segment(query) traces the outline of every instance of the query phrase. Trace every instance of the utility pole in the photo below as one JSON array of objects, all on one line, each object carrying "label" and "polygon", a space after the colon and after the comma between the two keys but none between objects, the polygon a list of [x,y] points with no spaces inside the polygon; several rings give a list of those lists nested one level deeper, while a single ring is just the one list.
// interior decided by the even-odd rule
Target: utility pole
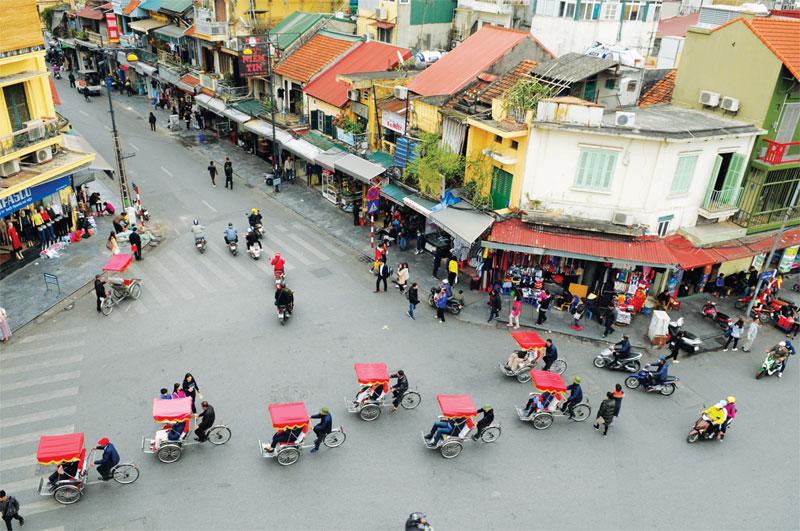
[{"label": "utility pole", "polygon": [[106,84],[109,107],[112,125],[112,135],[114,143],[115,155],[118,179],[119,179],[120,194],[123,210],[127,210],[133,207],[131,200],[131,194],[125,169],[124,160],[121,150],[119,134],[116,125],[112,97],[112,79],[110,75],[106,79]]},{"label": "utility pole", "polygon": [[274,168],[274,178],[280,179],[282,170],[280,151],[277,144],[275,126],[275,109],[276,105],[274,95],[271,52],[271,37],[268,29],[266,33],[267,49],[266,59],[267,61],[267,76],[270,98],[270,110],[272,126],[272,149]]},{"label": "utility pole", "polygon": [[[768,268],[776,251],[781,238],[786,230],[787,223],[794,213],[797,206],[798,198],[800,191],[800,182],[796,187],[786,212],[783,218],[781,227],[775,236],[772,247],[761,269]],[[755,302],[763,283],[763,277],[760,270],[758,281],[747,308],[746,316],[750,316]]]}]

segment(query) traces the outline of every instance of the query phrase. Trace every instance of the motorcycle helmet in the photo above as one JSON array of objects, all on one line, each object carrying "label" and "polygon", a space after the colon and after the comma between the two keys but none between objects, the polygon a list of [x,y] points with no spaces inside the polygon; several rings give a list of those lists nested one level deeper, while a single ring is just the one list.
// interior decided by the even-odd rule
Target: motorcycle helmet
[{"label": "motorcycle helmet", "polygon": [[280,258],[281,255],[280,252],[276,252],[275,254],[275,258]]},{"label": "motorcycle helmet", "polygon": [[442,284],[447,284],[449,283],[448,279],[443,279],[442,282]]},{"label": "motorcycle helmet", "polygon": [[778,345],[781,347],[786,347],[786,342],[784,341],[780,341]]},{"label": "motorcycle helmet", "polygon": [[622,335],[623,339],[628,340],[629,338],[629,336],[625,334]]},{"label": "motorcycle helmet", "polygon": [[258,213],[258,209],[256,208],[252,208],[251,211],[252,214],[256,214]]},{"label": "motorcycle helmet", "polygon": [[662,355],[663,356],[659,356],[659,361],[666,361],[666,357]]},{"label": "motorcycle helmet", "polygon": [[728,396],[727,399],[726,399],[729,404],[735,404],[736,400],[734,396],[730,395],[732,396]]},{"label": "motorcycle helmet", "polygon": [[233,228],[233,223],[231,222],[228,223],[228,228]]},{"label": "motorcycle helmet", "polygon": [[199,225],[199,220],[195,218],[194,220],[193,218],[193,225]]}]

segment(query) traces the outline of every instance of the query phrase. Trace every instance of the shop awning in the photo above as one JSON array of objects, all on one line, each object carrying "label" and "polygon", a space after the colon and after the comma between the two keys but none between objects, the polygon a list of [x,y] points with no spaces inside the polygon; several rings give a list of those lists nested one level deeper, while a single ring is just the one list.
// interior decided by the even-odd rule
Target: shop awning
[{"label": "shop awning", "polygon": [[221,115],[223,111],[226,107],[226,104],[221,100],[217,98],[212,97],[205,94],[198,94],[195,98],[195,100],[200,106],[210,110],[215,113]]},{"label": "shop awning", "polygon": [[336,161],[348,155],[349,154],[333,147],[333,149],[319,153],[315,158],[315,163],[322,167],[332,171],[335,169],[334,165]]},{"label": "shop awning", "polygon": [[381,29],[390,29],[395,27],[395,24],[390,22],[382,21],[376,21],[371,23],[370,24],[370,25]]},{"label": "shop awning", "polygon": [[427,218],[437,203],[433,201],[428,200],[417,195],[413,195],[403,198],[403,204]]},{"label": "shop awning", "polygon": [[353,154],[348,154],[345,156],[336,160],[334,165],[336,170],[343,172],[364,182],[370,184],[372,179],[382,174],[386,170],[382,166],[375,164]]},{"label": "shop awning", "polygon": [[461,204],[456,204],[430,214],[429,219],[453,236],[458,238],[469,245],[476,241],[483,233],[487,229],[493,224],[494,218],[471,208],[459,208]]},{"label": "shop awning", "polygon": [[58,27],[63,19],[65,12],[62,10],[57,10],[53,12],[51,21],[51,25],[50,29],[52,30]]},{"label": "shop awning", "polygon": [[[271,141],[273,134],[273,125],[270,123],[263,120],[253,119],[244,124],[243,128],[248,131],[265,138]],[[281,144],[285,144],[293,140],[292,134],[278,127],[274,127],[274,132],[276,140]]]},{"label": "shop awning", "polygon": [[95,155],[94,161],[90,163],[87,169],[93,171],[101,171],[110,173],[115,171],[115,167],[102,157],[88,141],[81,135],[72,132],[62,136],[64,147],[71,151],[87,153],[91,153]]},{"label": "shop awning", "polygon": [[312,144],[300,138],[294,138],[283,144],[283,148],[308,161],[313,163],[316,161],[316,157],[321,153],[320,149]]},{"label": "shop awning", "polygon": [[149,18],[147,19],[137,20],[129,22],[128,26],[135,31],[147,34],[151,31],[156,29],[167,25],[166,22],[159,21],[154,19]]},{"label": "shop awning", "polygon": [[243,113],[231,107],[225,107],[221,112],[223,116],[224,116],[237,123],[241,125],[253,119],[251,116],[245,113]]},{"label": "shop awning", "polygon": [[150,76],[154,76],[154,75],[157,70],[157,68],[146,63],[140,60],[135,62],[133,66],[138,73]]},{"label": "shop awning", "polygon": [[77,17],[82,18],[100,21],[104,18],[102,11],[95,7],[91,6],[87,6],[77,11]]},{"label": "shop awning", "polygon": [[184,74],[180,79],[176,86],[180,89],[190,94],[194,94],[197,86],[200,82],[199,78],[196,77],[190,74]]},{"label": "shop awning", "polygon": [[168,42],[173,42],[177,43],[184,35],[187,28],[182,28],[175,25],[165,25],[153,30],[153,33],[155,37]]},{"label": "shop awning", "polygon": [[380,194],[390,200],[398,204],[403,205],[404,203],[404,199],[412,194],[406,191],[405,189],[395,184],[391,183],[380,188]]}]

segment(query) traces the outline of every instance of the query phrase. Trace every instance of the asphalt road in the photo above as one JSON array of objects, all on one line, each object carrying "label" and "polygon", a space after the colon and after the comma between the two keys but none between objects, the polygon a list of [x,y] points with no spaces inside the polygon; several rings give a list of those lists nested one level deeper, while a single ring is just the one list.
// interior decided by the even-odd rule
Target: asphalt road
[{"label": "asphalt road", "polygon": [[[0,354],[0,486],[20,498],[27,529],[168,529],[398,529],[411,511],[424,511],[437,529],[642,529],[798,529],[800,472],[797,448],[800,361],[793,359],[784,378],[753,379],[766,347],[780,339],[774,330],[763,330],[756,352],[709,353],[685,360],[670,371],[681,378],[679,389],[671,398],[629,390],[607,440],[590,427],[560,419],[545,432],[517,420],[513,406],[523,404],[533,387],[502,376],[496,366],[515,347],[506,329],[462,323],[454,317],[439,325],[430,309],[420,305],[416,322],[406,318],[404,299],[396,293],[373,294],[373,279],[355,254],[252,188],[211,188],[203,161],[160,132],[150,134],[145,118],[126,108],[122,97],[117,118],[128,150],[138,155],[126,161],[154,216],[168,227],[169,239],[129,270],[145,282],[139,301],[123,301],[108,318],[95,312],[93,294],[81,298],[73,308],[24,328]],[[84,431],[90,443],[106,435],[117,445],[123,459],[137,462],[142,476],[133,485],[92,484],[80,502],[67,508],[31,492],[38,480],[34,457],[39,434]],[[140,451],[141,437],[154,435],[150,404],[160,388],[181,380],[186,370],[193,373],[205,398],[216,408],[217,421],[229,425],[234,435],[225,446],[196,445],[186,448],[181,460],[169,466]],[[305,400],[310,412],[327,405],[348,436],[343,447],[303,455],[296,465],[287,468],[260,457],[256,440],[271,437],[267,404]],[[504,432],[495,444],[469,443],[454,461],[424,447],[419,438],[438,414],[437,393],[469,393],[478,405],[492,403]],[[371,424],[346,413],[343,400],[356,392],[353,362],[388,362],[390,369],[403,368],[423,396],[419,409],[385,414]],[[296,295],[296,313],[285,327],[278,325],[272,304],[272,284],[267,262],[227,254],[221,231],[230,219],[241,229],[246,210],[259,206],[271,231],[264,244],[270,252],[279,249],[289,262],[288,279]],[[603,394],[624,376],[590,366],[598,346],[555,336],[562,357],[569,363],[566,378],[581,374],[594,414]],[[89,105],[61,83],[62,111],[108,160],[113,161],[105,95]],[[725,441],[686,445],[685,436],[703,406],[733,393],[738,399],[739,415]],[[188,223],[198,216],[208,229],[210,245],[204,256],[194,250]]]}]

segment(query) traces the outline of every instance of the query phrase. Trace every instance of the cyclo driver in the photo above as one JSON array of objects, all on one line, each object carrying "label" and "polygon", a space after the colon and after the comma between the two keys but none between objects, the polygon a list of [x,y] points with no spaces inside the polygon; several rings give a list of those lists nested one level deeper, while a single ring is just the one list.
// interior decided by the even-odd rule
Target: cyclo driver
[{"label": "cyclo driver", "polygon": [[392,406],[392,411],[396,411],[404,395],[409,387],[408,380],[403,370],[399,369],[396,373],[390,375],[390,378],[396,378],[397,382],[391,387],[393,398]]},{"label": "cyclo driver", "polygon": [[293,292],[289,288],[282,284],[279,289],[276,290],[275,295],[275,305],[279,308],[285,306],[289,314],[291,314],[293,310]]}]

